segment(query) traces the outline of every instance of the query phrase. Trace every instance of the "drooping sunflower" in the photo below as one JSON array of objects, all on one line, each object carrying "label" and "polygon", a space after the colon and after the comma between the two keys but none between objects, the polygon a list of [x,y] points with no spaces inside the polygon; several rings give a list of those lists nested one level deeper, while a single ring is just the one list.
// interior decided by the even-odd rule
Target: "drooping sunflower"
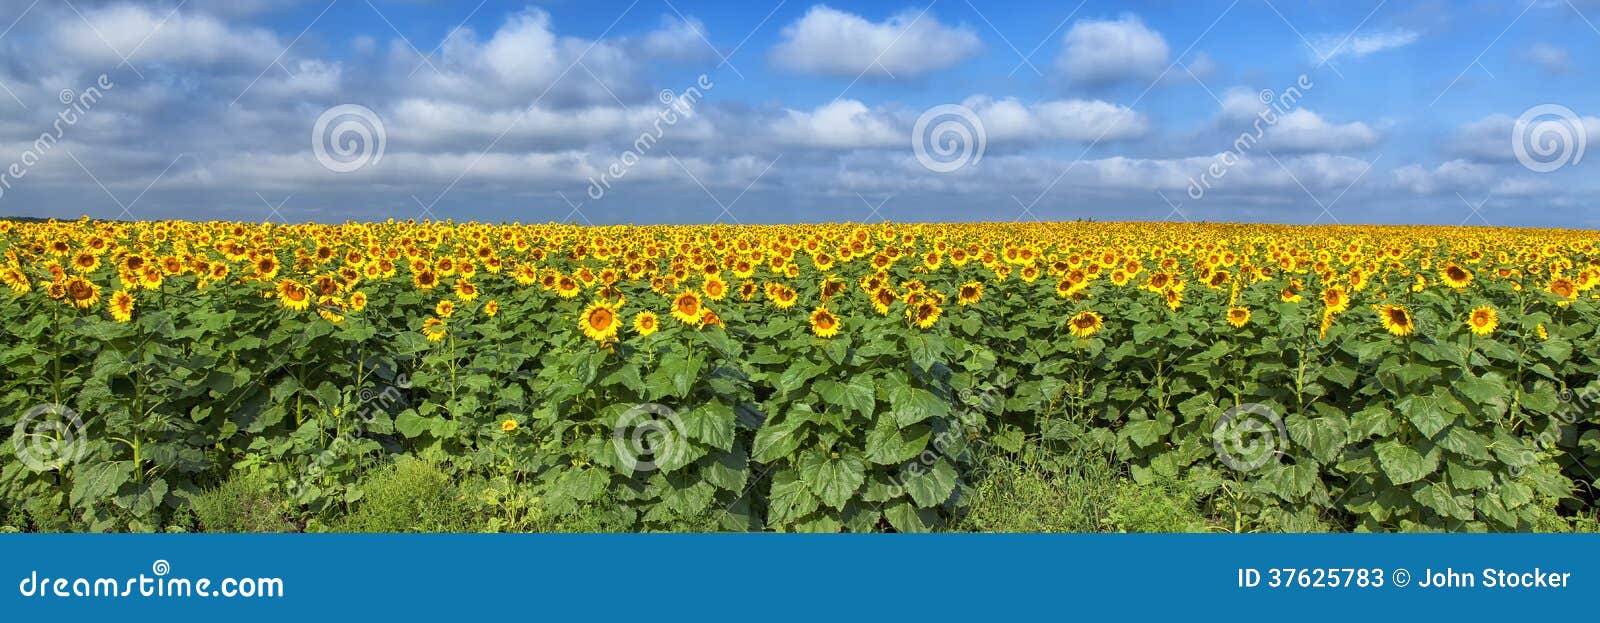
[{"label": "drooping sunflower", "polygon": [[814,310],[810,316],[810,320],[811,330],[816,336],[824,338],[830,338],[836,335],[840,329],[840,324],[839,319],[825,308],[819,307]]},{"label": "drooping sunflower", "polygon": [[1491,335],[1498,326],[1498,315],[1496,310],[1489,306],[1479,306],[1471,311],[1467,319],[1467,323],[1471,332],[1476,335],[1483,336]]},{"label": "drooping sunflower", "polygon": [[1228,324],[1236,328],[1243,328],[1249,321],[1251,316],[1251,312],[1248,308],[1237,306],[1233,306],[1227,312],[1226,317]]},{"label": "drooping sunflower", "polygon": [[1547,289],[1548,292],[1565,300],[1557,302],[1564,306],[1576,298],[1578,292],[1576,284],[1570,279],[1565,277],[1556,277],[1550,281]]},{"label": "drooping sunflower", "polygon": [[9,267],[0,272],[0,283],[2,283],[12,290],[13,294],[18,295],[24,294],[31,291],[32,287],[26,274],[15,268]]},{"label": "drooping sunflower", "polygon": [[658,317],[654,312],[646,310],[636,314],[633,320],[633,329],[642,337],[646,337],[652,334],[658,330]]},{"label": "drooping sunflower", "polygon": [[1467,269],[1462,267],[1455,263],[1451,263],[1441,270],[1440,274],[1442,279],[1446,285],[1453,289],[1462,289],[1469,285],[1474,279],[1473,273]]},{"label": "drooping sunflower", "polygon": [[132,317],[135,305],[135,300],[129,293],[124,290],[118,290],[112,294],[109,300],[110,313],[115,321],[124,323],[130,321]]},{"label": "drooping sunflower", "polygon": [[311,305],[311,294],[309,288],[292,279],[286,279],[279,282],[277,289],[279,301],[284,307],[294,311],[304,311]]},{"label": "drooping sunflower", "polygon": [[683,291],[674,298],[671,314],[674,318],[688,325],[696,326],[700,325],[702,303],[698,295],[691,291]]},{"label": "drooping sunflower", "polygon": [[584,335],[597,342],[603,343],[616,338],[620,324],[618,317],[617,309],[609,303],[602,301],[593,302],[579,314],[579,325]]},{"label": "drooping sunflower", "polygon": [[977,303],[981,300],[983,293],[983,283],[976,281],[970,281],[959,287],[958,294],[958,304],[965,306]]},{"label": "drooping sunflower", "polygon": [[880,315],[887,315],[892,304],[899,301],[899,297],[889,287],[885,286],[873,292],[871,297],[874,310]]},{"label": "drooping sunflower", "polygon": [[1083,311],[1070,318],[1068,322],[1069,331],[1074,335],[1081,338],[1087,338],[1099,332],[1103,326],[1103,318],[1099,313],[1092,311]]},{"label": "drooping sunflower", "polygon": [[1379,306],[1378,311],[1382,325],[1388,332],[1394,335],[1403,337],[1412,334],[1416,328],[1414,318],[1408,309],[1400,305],[1386,304]]}]

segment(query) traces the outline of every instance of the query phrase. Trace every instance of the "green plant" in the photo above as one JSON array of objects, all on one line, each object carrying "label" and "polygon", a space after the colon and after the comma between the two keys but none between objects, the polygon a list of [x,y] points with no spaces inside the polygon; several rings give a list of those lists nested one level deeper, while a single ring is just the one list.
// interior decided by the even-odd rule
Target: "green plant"
[{"label": "green plant", "polygon": [[244,472],[236,474],[216,487],[193,496],[188,506],[203,531],[231,533],[271,533],[296,531],[296,527],[288,518],[289,504],[284,495],[260,472]]}]

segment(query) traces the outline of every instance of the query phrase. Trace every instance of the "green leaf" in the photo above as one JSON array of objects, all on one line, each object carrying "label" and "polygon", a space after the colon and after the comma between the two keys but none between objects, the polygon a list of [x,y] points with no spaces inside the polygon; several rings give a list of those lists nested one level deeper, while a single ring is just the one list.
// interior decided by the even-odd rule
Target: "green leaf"
[{"label": "green leaf", "polygon": [[937,515],[933,510],[918,508],[907,501],[901,500],[890,504],[883,509],[884,516],[897,531],[904,533],[922,533],[929,532],[938,525]]},{"label": "green leaf", "polygon": [[724,403],[718,398],[681,415],[688,436],[718,449],[731,450],[735,440],[735,428],[736,416],[732,407]]},{"label": "green leaf", "polygon": [[910,460],[926,448],[931,437],[931,429],[922,423],[901,429],[893,417],[885,415],[878,418],[877,423],[868,433],[866,441],[866,456],[869,461],[881,465],[894,465]]},{"label": "green leaf", "polygon": [[1408,395],[1396,401],[1396,408],[1425,436],[1431,438],[1447,427],[1456,417],[1447,408],[1446,398],[1449,402],[1455,402],[1454,397],[1447,394],[1442,398],[1438,393],[1427,395]]},{"label": "green leaf", "polygon": [[797,469],[783,469],[774,474],[769,495],[768,524],[785,525],[817,509],[820,501],[812,492],[809,486],[801,479]]},{"label": "green leaf", "polygon": [[756,433],[752,448],[752,458],[759,463],[770,463],[789,456],[799,447],[803,440],[800,430],[804,422],[801,418],[795,417],[792,412],[779,422],[767,421]]},{"label": "green leaf", "polygon": [[1391,481],[1398,485],[1414,482],[1437,470],[1437,458],[1429,460],[1422,454],[1396,440],[1387,440],[1376,443],[1375,447],[1382,470]]},{"label": "green leaf", "polygon": [[902,384],[890,387],[889,401],[895,415],[897,423],[903,428],[931,418],[948,416],[950,405],[930,391]]},{"label": "green leaf", "polygon": [[913,464],[901,470],[904,486],[906,490],[919,507],[927,508],[939,505],[949,499],[957,484],[958,477],[956,472],[947,460],[940,458],[930,467],[919,463]]},{"label": "green leaf", "polygon": [[430,419],[421,417],[412,409],[407,409],[395,417],[394,425],[395,429],[407,438],[415,438],[432,428]]},{"label": "green leaf", "polygon": [[111,497],[120,489],[122,485],[132,479],[133,465],[131,461],[110,461],[88,465],[75,470],[72,489],[69,498],[70,503],[76,506],[85,506]]},{"label": "green leaf", "polygon": [[851,453],[839,454],[837,458],[826,456],[821,451],[813,450],[802,454],[797,466],[801,478],[822,501],[837,510],[842,510],[845,504],[860,488],[865,480],[866,461],[859,456]]}]

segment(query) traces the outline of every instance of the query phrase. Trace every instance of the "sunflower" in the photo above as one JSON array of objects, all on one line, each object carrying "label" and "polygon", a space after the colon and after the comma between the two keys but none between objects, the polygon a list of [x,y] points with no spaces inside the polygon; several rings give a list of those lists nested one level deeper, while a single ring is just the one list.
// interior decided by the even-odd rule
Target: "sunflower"
[{"label": "sunflower", "polygon": [[427,340],[433,342],[442,341],[447,334],[447,327],[443,321],[437,318],[429,317],[424,321],[422,331]]},{"label": "sunflower", "polygon": [[671,313],[673,317],[686,324],[698,326],[700,324],[702,303],[698,295],[691,291],[683,291],[674,298]]},{"label": "sunflower", "polygon": [[1233,306],[1227,312],[1226,317],[1228,324],[1236,328],[1242,328],[1249,322],[1251,315],[1251,311],[1246,307]]},{"label": "sunflower", "polygon": [[874,310],[880,315],[887,315],[891,305],[900,299],[889,287],[882,287],[875,291],[871,297]]},{"label": "sunflower", "polygon": [[1068,328],[1073,335],[1082,338],[1087,338],[1100,331],[1103,326],[1103,317],[1095,311],[1083,311],[1070,318],[1068,322]]},{"label": "sunflower", "polygon": [[1322,293],[1322,299],[1326,310],[1330,313],[1336,314],[1341,313],[1347,310],[1350,303],[1350,297],[1343,288],[1335,286],[1325,289]]},{"label": "sunflower", "polygon": [[311,294],[309,289],[295,280],[286,278],[279,283],[277,289],[278,298],[283,307],[296,311],[304,311],[311,305]]},{"label": "sunflower", "polygon": [[705,277],[702,289],[707,299],[714,301],[719,301],[723,300],[727,293],[727,285],[719,276],[714,274]]},{"label": "sunflower", "polygon": [[1409,310],[1399,305],[1387,304],[1378,307],[1378,312],[1382,325],[1387,331],[1396,336],[1407,336],[1413,333],[1416,328],[1415,322]]},{"label": "sunflower", "polygon": [[109,300],[109,305],[111,314],[114,320],[118,322],[128,322],[131,320],[135,305],[135,300],[129,293],[123,290],[119,290],[112,294]]},{"label": "sunflower", "polygon": [[616,337],[620,323],[618,319],[617,309],[609,303],[602,301],[593,302],[579,314],[579,325],[584,335],[598,342],[603,343]]},{"label": "sunflower", "polygon": [[328,321],[336,324],[342,322],[346,317],[342,314],[343,308],[343,304],[337,297],[329,296],[320,296],[317,303],[318,307],[317,312],[319,316]]},{"label": "sunflower", "polygon": [[434,312],[439,318],[450,318],[453,314],[455,310],[454,303],[448,300],[440,300],[436,305]]},{"label": "sunflower", "polygon": [[958,293],[958,303],[964,306],[976,303],[982,298],[983,292],[983,283],[975,281],[971,281],[960,286]]},{"label": "sunflower", "polygon": [[908,307],[906,314],[913,324],[920,329],[927,329],[932,327],[942,315],[942,308],[930,301],[924,301]]},{"label": "sunflower", "polygon": [[1442,279],[1446,285],[1453,289],[1463,289],[1473,281],[1474,276],[1472,272],[1452,262],[1444,268],[1440,273]]},{"label": "sunflower", "polygon": [[425,290],[430,290],[438,285],[438,275],[430,270],[423,270],[413,274],[413,283],[418,289]]},{"label": "sunflower", "polygon": [[83,251],[75,255],[72,262],[74,270],[81,273],[90,273],[96,270],[100,265],[100,259],[98,255],[87,251]]},{"label": "sunflower", "polygon": [[642,338],[650,335],[657,331],[659,327],[657,315],[653,312],[647,310],[637,313],[633,320],[633,328]]},{"label": "sunflower", "polygon": [[348,303],[348,308],[354,312],[359,312],[365,309],[368,302],[368,297],[364,292],[358,291],[350,295]]},{"label": "sunflower", "polygon": [[556,279],[555,286],[558,295],[562,298],[568,299],[576,297],[581,291],[581,286],[579,281],[569,276],[561,276]]},{"label": "sunflower", "polygon": [[1571,279],[1564,277],[1557,277],[1552,279],[1548,286],[1548,292],[1565,300],[1558,303],[1564,305],[1575,299],[1578,292],[1576,285]]},{"label": "sunflower", "polygon": [[498,314],[500,307],[497,301],[498,300],[490,299],[484,305],[482,309],[484,314],[488,317],[493,318]]},{"label": "sunflower", "polygon": [[835,315],[824,308],[819,307],[814,310],[810,316],[810,323],[812,332],[819,337],[826,338],[830,338],[834,336],[839,332],[840,326],[840,321]]},{"label": "sunflower", "polygon": [[788,309],[794,306],[798,300],[796,292],[791,288],[785,285],[779,284],[769,292],[769,297],[778,309]]},{"label": "sunflower", "polygon": [[518,423],[512,419],[505,419],[500,425],[501,430],[507,433],[514,432],[518,427]]},{"label": "sunflower", "polygon": [[0,283],[3,283],[12,290],[14,294],[19,295],[24,294],[31,291],[32,287],[26,274],[15,268],[7,268],[0,272]]},{"label": "sunflower", "polygon": [[459,279],[456,283],[454,288],[457,298],[464,302],[470,302],[477,298],[479,291],[477,287],[469,281],[465,279]]},{"label": "sunflower", "polygon": [[1472,310],[1468,318],[1467,323],[1471,332],[1476,335],[1485,336],[1492,334],[1498,326],[1498,315],[1496,310],[1489,306],[1481,306]]},{"label": "sunflower", "polygon": [[66,297],[74,306],[80,309],[89,309],[98,303],[100,298],[100,288],[92,282],[79,276],[74,276],[64,282]]}]

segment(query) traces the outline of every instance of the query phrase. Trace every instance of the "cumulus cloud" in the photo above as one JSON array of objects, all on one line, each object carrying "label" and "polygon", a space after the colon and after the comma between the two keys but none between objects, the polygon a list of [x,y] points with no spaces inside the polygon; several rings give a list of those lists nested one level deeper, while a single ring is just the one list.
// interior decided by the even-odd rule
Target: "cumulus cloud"
[{"label": "cumulus cloud", "polygon": [[844,99],[831,102],[810,111],[787,110],[784,116],[776,121],[771,128],[772,133],[781,143],[833,148],[859,148],[909,145],[909,134],[903,133],[897,120],[888,113],[871,109],[860,101]]},{"label": "cumulus cloud", "polygon": [[883,77],[915,77],[952,66],[972,56],[982,47],[978,36],[968,27],[942,25],[932,14],[909,11],[899,13],[882,22],[872,22],[863,17],[821,5],[812,7],[801,19],[781,30],[779,43],[772,49],[771,58],[778,66],[798,72],[849,77],[863,75]]},{"label": "cumulus cloud", "polygon": [[1420,34],[1415,31],[1403,29],[1386,30],[1353,34],[1335,33],[1314,34],[1308,36],[1313,61],[1319,63],[1330,61],[1343,57],[1359,59],[1379,52],[1411,45],[1420,39]]},{"label": "cumulus cloud", "polygon": [[967,98],[962,104],[974,112],[983,124],[987,140],[995,142],[1061,140],[1084,142],[1124,140],[1144,135],[1149,130],[1149,122],[1145,117],[1127,107],[1096,100],[1060,100],[1026,104],[1013,97],[995,98],[980,95]]},{"label": "cumulus cloud", "polygon": [[1392,175],[1397,186],[1416,194],[1425,195],[1469,189],[1481,189],[1493,178],[1494,170],[1491,166],[1460,159],[1455,159],[1443,163],[1432,169],[1416,164],[1409,165],[1396,169]]},{"label": "cumulus cloud", "polygon": [[62,53],[82,61],[114,64],[122,62],[121,56],[131,55],[133,63],[156,62],[204,64],[239,62],[263,65],[275,59],[285,47],[276,35],[264,29],[233,27],[211,15],[165,10],[127,4],[85,9],[82,19],[62,19],[55,23],[51,38]]},{"label": "cumulus cloud", "polygon": [[1151,80],[1162,74],[1168,66],[1169,47],[1164,38],[1157,32],[1147,27],[1136,15],[1126,15],[1114,20],[1078,20],[1064,36],[1062,49],[1056,61],[1057,68],[1072,80],[1087,83],[1108,83],[1131,79]]},{"label": "cumulus cloud", "polygon": [[693,18],[679,18],[664,15],[660,28],[647,34],[640,39],[640,50],[651,57],[679,61],[697,60],[710,57],[712,50],[709,46],[706,27],[700,20]]},{"label": "cumulus cloud", "polygon": [[1331,123],[1315,112],[1305,109],[1297,109],[1281,116],[1264,134],[1263,143],[1273,150],[1305,152],[1334,152],[1367,149],[1377,144],[1380,139],[1378,132],[1364,122]]},{"label": "cumulus cloud", "polygon": [[[1446,143],[1446,150],[1454,155],[1482,162],[1507,162],[1515,160],[1514,142],[1515,117],[1501,113],[1495,113],[1474,121],[1465,123],[1458,127]],[[1600,140],[1600,117],[1586,116],[1578,119],[1582,126],[1586,146]],[[1547,120],[1543,118],[1534,121],[1556,123],[1552,118]],[[1576,126],[1570,126],[1570,130],[1576,131]]]},{"label": "cumulus cloud", "polygon": [[[1050,141],[1093,142],[1098,141],[1111,142],[1144,136],[1149,128],[1148,119],[1129,108],[1097,100],[1057,100],[1027,103],[1013,97],[996,98],[984,95],[975,95],[962,100],[961,105],[969,109],[982,125],[985,139],[989,145],[1032,145]],[[916,111],[904,111],[883,107],[870,107],[860,101],[846,99],[831,102],[810,111],[788,110],[771,124],[771,133],[781,144],[843,149],[882,148],[905,148],[911,143]]]},{"label": "cumulus cloud", "polygon": [[1564,74],[1570,69],[1570,60],[1568,52],[1564,49],[1545,43],[1537,43],[1526,50],[1523,56],[1526,60],[1534,64],[1548,74]]}]

